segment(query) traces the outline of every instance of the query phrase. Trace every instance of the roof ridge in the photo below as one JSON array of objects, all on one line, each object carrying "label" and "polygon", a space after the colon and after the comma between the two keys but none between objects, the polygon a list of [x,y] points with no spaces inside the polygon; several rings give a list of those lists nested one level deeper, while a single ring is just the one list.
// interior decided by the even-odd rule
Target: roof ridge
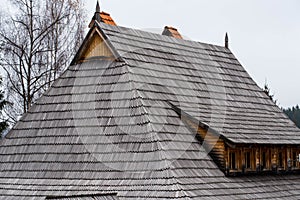
[{"label": "roof ridge", "polygon": [[[170,164],[168,164],[168,158],[165,154],[165,152],[160,140],[157,134],[153,134],[153,137],[158,140],[156,142],[158,148],[159,148],[161,162],[165,162],[166,163],[161,165],[164,166],[164,165],[167,167],[163,167],[165,173],[167,173],[170,178],[171,176],[173,181],[172,185],[173,185],[176,196],[177,197],[188,197],[188,196],[184,190],[184,189],[181,184],[180,184],[178,179],[175,175],[174,173],[175,173]],[[130,65],[128,64],[126,64],[126,67],[129,72],[131,72],[132,73],[127,73],[129,77],[130,82],[134,90],[139,94],[137,99],[141,102],[142,108],[147,115],[143,115],[148,118],[146,119],[150,122],[148,124],[150,127],[151,132],[155,133],[156,132],[152,121],[148,114],[150,114],[146,108],[143,99],[143,97],[138,89],[138,87],[136,83],[132,77],[134,73],[133,70],[130,70]],[[125,63],[126,63],[126,58],[123,58]],[[180,193],[183,193],[183,195],[180,195]]]},{"label": "roof ridge", "polygon": [[[231,53],[233,52],[229,49],[224,47],[223,45],[219,44],[215,44],[199,41],[191,39],[180,39],[172,37],[166,37],[160,33],[152,32],[145,30],[141,29],[133,28],[122,26],[113,26],[109,24],[103,23],[100,24],[103,25],[107,27],[112,27],[120,29],[124,29],[131,30],[138,32],[140,32],[157,36],[160,36],[166,38],[172,39],[173,41],[184,42],[197,43],[202,45],[206,45],[210,47],[216,47],[224,49],[222,50],[229,52],[227,53]],[[181,44],[185,46],[187,45],[185,44]],[[106,29],[107,31],[107,28]],[[111,32],[111,29],[110,30]]]},{"label": "roof ridge", "polygon": [[[134,73],[133,70],[130,69],[130,65],[126,62],[126,58],[123,58],[123,60],[126,64],[125,67],[126,67],[128,72],[131,72],[126,74],[129,76],[129,80],[132,88],[131,92],[136,91],[136,94],[137,92],[139,98],[135,98],[141,103],[142,106],[141,107],[146,114],[147,112],[147,114],[143,116],[145,116],[149,122],[150,130],[153,132],[155,132],[155,130],[153,126],[153,123],[150,117],[149,116],[150,113],[148,111],[145,106],[145,102],[143,101],[143,97],[138,89],[139,88],[133,78],[132,78]],[[159,150],[163,150],[162,145],[159,145],[159,146],[161,149]]]},{"label": "roof ridge", "polygon": [[[130,73],[127,73],[132,88],[131,92],[136,91],[136,94],[137,92],[139,98],[135,98],[141,103],[142,110],[143,108],[144,113],[148,113],[145,116],[149,122],[148,124],[150,128],[150,131],[154,133],[156,132],[152,121],[150,117],[149,116],[150,112],[146,109],[145,104],[143,100],[143,96],[139,90],[138,91],[139,86],[138,86],[136,81],[134,81],[134,74],[135,74],[133,70],[131,70],[130,65],[127,60],[127,59],[123,57],[113,45],[113,43],[112,42],[112,46],[121,58],[121,59],[125,64],[126,71]],[[171,184],[179,189],[175,191],[183,192],[184,193],[184,197],[188,197],[186,193],[181,186],[178,180],[174,174],[175,173],[171,167],[172,166],[167,164],[168,160],[168,158],[165,154],[165,152],[162,144],[161,143],[160,139],[157,134],[153,134],[154,138],[157,139],[156,143],[160,153],[161,157],[161,162],[166,162],[165,166],[164,171],[171,175],[171,176],[174,181],[175,182]],[[109,40],[110,40],[108,36],[107,38]],[[103,32],[105,35],[104,31]]]}]

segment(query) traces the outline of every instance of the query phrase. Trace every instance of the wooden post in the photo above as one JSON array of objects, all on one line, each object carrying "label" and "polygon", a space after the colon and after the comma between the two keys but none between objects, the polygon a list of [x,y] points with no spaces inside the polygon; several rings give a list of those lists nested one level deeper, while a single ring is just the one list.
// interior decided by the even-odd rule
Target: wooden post
[{"label": "wooden post", "polygon": [[292,159],[291,152],[291,148],[288,146],[286,150],[287,152],[287,160],[286,158],[287,162],[287,169],[289,172],[292,168]]},{"label": "wooden post", "polygon": [[268,151],[268,169],[271,170],[272,170],[272,151],[269,147],[267,151]]},{"label": "wooden post", "polygon": [[243,146],[241,149],[241,165],[242,173],[245,173],[245,149]]},{"label": "wooden post", "polygon": [[272,170],[277,171],[278,165],[278,158],[276,157],[278,157],[277,153],[278,155],[278,149],[274,147],[273,146],[272,153]]},{"label": "wooden post", "polygon": [[225,171],[226,175],[230,175],[228,174],[229,172],[228,173],[229,167],[229,153],[227,145],[225,145],[224,157],[225,163]]},{"label": "wooden post", "polygon": [[263,164],[262,159],[262,150],[260,146],[259,148],[259,158],[260,170],[261,172],[263,170],[262,165],[263,165],[262,162]]},{"label": "wooden post", "polygon": [[237,169],[238,171],[241,170],[241,150],[237,149],[236,153],[237,151]]},{"label": "wooden post", "polygon": [[255,151],[256,163],[256,171],[259,172],[260,164],[260,154],[259,156],[260,152],[258,147],[257,146]]}]

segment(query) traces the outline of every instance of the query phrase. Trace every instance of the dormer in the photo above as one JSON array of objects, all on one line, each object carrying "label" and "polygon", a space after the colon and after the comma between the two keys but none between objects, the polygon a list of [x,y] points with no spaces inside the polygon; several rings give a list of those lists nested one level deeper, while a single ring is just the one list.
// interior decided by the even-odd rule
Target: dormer
[{"label": "dormer", "polygon": [[232,140],[232,138],[220,133],[216,130],[208,125],[197,120],[177,107],[172,104],[172,108],[179,114],[181,119],[196,135],[196,136],[208,153],[213,159],[216,164],[226,176],[235,176],[255,174],[254,175],[275,173],[276,174],[300,173],[300,145],[293,141],[279,142],[269,142],[277,138],[270,138],[270,141],[260,142],[261,141],[256,142],[254,137],[249,137],[249,141],[245,140],[242,142],[236,142]]}]

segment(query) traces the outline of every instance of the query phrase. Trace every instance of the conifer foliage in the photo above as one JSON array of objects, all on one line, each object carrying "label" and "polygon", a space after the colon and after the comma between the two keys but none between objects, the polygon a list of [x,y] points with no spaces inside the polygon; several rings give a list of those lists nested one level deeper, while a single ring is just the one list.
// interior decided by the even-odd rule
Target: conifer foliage
[{"label": "conifer foliage", "polygon": [[285,109],[283,109],[283,110],[288,117],[300,128],[300,110],[299,105],[297,105],[291,108]]}]

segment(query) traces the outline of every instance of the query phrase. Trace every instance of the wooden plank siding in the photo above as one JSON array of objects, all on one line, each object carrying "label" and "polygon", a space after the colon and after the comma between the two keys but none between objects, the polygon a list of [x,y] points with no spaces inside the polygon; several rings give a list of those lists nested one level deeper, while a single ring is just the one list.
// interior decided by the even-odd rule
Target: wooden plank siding
[{"label": "wooden plank siding", "polygon": [[84,40],[76,55],[71,63],[71,65],[79,64],[87,61],[94,60],[109,60],[111,61],[116,60],[116,58],[120,56],[118,56],[108,40],[103,34],[102,32],[95,27],[91,28],[87,36]]},{"label": "wooden plank siding", "polygon": [[113,55],[109,48],[107,46],[102,38],[96,33],[95,33],[92,39],[87,46],[87,48],[80,60],[83,61],[84,61],[90,58],[100,57],[104,57],[111,58],[113,57]]},{"label": "wooden plank siding", "polygon": [[[266,173],[271,172],[280,173],[299,170],[299,147],[295,146],[291,147],[290,145],[263,145],[251,144],[253,145],[245,144],[237,144],[228,146],[226,143],[224,143],[225,147],[224,157],[226,164],[226,174],[229,175],[245,174],[254,173]],[[236,156],[236,169],[231,169],[231,165],[230,154],[235,152]],[[248,151],[250,154],[251,167],[246,167],[246,159],[245,155]],[[214,147],[218,149],[218,146]]]}]

